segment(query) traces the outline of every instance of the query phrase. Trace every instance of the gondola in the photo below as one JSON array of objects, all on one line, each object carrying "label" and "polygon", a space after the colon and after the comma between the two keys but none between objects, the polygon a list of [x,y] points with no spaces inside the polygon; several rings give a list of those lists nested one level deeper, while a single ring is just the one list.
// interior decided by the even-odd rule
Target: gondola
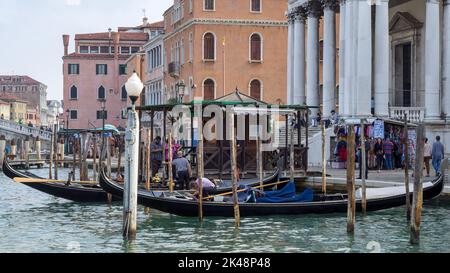
[{"label": "gondola", "polygon": [[[58,197],[77,202],[103,202],[107,200],[107,194],[100,186],[90,186],[73,184],[68,186],[60,183],[53,183],[49,179],[47,183],[22,183],[37,190]],[[23,173],[16,170],[5,160],[3,166],[3,171],[5,175],[12,179],[17,177],[24,178],[44,179],[31,173]],[[231,190],[231,181],[225,180],[221,180],[219,183],[218,192],[227,192]],[[275,172],[263,179],[263,184],[271,183],[277,180],[279,176],[279,172],[277,169]],[[246,186],[252,186],[259,185],[259,179],[245,179],[239,182],[239,185]],[[113,201],[117,201],[122,199],[122,195],[113,196]]]},{"label": "gondola", "polygon": [[[341,194],[322,196],[324,195],[314,194],[314,199],[310,202],[280,203],[240,203],[239,207],[241,217],[283,215],[320,214],[339,213],[343,213],[347,212],[347,195]],[[181,193],[151,192],[140,190],[138,192],[138,204],[164,212],[176,215],[190,217],[198,217],[198,202]],[[401,192],[401,187],[392,187],[394,188],[372,189],[368,189],[367,211],[375,211],[406,205],[406,194]],[[203,202],[203,212],[204,216],[234,217],[233,202],[209,202]],[[441,194],[444,184],[444,177],[441,175],[432,182],[424,184],[423,196],[424,200],[429,200],[437,197]],[[123,196],[123,187],[107,178],[103,170],[100,175],[100,185],[105,191],[117,196]],[[357,198],[357,210],[361,212],[361,200]]]},{"label": "gondola", "polygon": [[[58,183],[51,183],[51,179],[49,182],[43,183],[21,183],[23,184],[37,190],[50,195],[68,200],[77,202],[94,203],[99,203],[108,201],[107,193],[99,186],[85,186],[74,184],[68,186],[64,184]],[[30,173],[23,173],[16,170],[9,164],[8,160],[4,160],[3,167],[3,171],[5,175],[11,179],[17,178],[18,177],[23,178],[42,179],[42,178]],[[121,198],[113,196],[113,201],[120,200]]]}]

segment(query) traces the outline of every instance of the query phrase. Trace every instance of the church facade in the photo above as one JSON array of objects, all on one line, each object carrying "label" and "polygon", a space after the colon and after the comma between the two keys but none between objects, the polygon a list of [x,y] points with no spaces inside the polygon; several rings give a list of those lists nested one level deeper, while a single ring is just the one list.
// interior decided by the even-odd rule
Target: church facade
[{"label": "church facade", "polygon": [[[337,110],[341,117],[376,117],[390,119],[401,119],[405,113],[411,122],[424,122],[427,127],[427,134],[430,139],[439,134],[443,139],[445,144],[450,145],[450,0],[289,0],[287,15],[289,23],[288,34],[288,101],[293,104],[306,104],[312,106],[321,106],[324,118],[329,117],[332,110]],[[322,66],[323,87],[320,87],[319,70]],[[319,40],[319,26],[323,28],[323,40]]]}]

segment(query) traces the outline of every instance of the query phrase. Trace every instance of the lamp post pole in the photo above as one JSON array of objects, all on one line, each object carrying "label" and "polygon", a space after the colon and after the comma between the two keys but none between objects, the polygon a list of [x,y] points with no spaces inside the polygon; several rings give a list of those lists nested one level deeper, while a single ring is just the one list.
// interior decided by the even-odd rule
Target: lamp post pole
[{"label": "lamp post pole", "polygon": [[129,97],[130,97],[132,104],[131,110],[128,110],[128,116],[127,127],[125,137],[126,144],[125,159],[126,160],[125,169],[124,207],[123,216],[123,235],[125,239],[134,239],[136,235],[137,225],[137,202],[139,154],[139,129],[140,127],[138,114],[136,111],[135,104],[143,88],[143,84],[135,72],[127,82],[125,86]]}]

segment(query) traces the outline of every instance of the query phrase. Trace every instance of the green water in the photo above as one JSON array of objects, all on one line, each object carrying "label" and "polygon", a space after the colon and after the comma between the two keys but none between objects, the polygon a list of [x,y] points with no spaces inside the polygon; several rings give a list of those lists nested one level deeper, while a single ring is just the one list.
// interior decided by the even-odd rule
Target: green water
[{"label": "green water", "polygon": [[[122,208],[120,203],[109,206],[105,204],[93,205],[86,205],[69,202],[52,197],[11,181],[0,173],[0,252],[56,252],[107,253],[136,252],[140,253],[155,252],[293,252],[329,252],[333,253],[358,252],[450,252],[450,204],[436,201],[424,205],[420,246],[410,246],[409,241],[409,229],[405,219],[403,207],[372,213],[364,217],[358,215],[355,236],[348,236],[346,232],[346,215],[341,214],[248,218],[244,218],[240,230],[234,229],[234,219],[208,218],[201,224],[194,218],[179,217],[152,210],[150,214],[146,214],[143,207],[139,207],[138,228],[137,240],[126,244],[121,235],[122,215]],[[36,172],[44,177],[47,173],[47,169]]]}]

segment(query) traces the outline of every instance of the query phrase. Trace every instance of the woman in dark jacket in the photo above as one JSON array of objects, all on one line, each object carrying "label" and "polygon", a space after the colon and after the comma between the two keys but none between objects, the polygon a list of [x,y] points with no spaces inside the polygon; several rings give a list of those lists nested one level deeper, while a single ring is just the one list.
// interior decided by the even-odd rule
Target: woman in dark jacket
[{"label": "woman in dark jacket", "polygon": [[380,172],[380,171],[383,167],[384,158],[383,145],[381,138],[378,138],[376,143],[375,144],[374,148],[374,152],[376,156],[377,165],[378,169],[378,172]]}]

